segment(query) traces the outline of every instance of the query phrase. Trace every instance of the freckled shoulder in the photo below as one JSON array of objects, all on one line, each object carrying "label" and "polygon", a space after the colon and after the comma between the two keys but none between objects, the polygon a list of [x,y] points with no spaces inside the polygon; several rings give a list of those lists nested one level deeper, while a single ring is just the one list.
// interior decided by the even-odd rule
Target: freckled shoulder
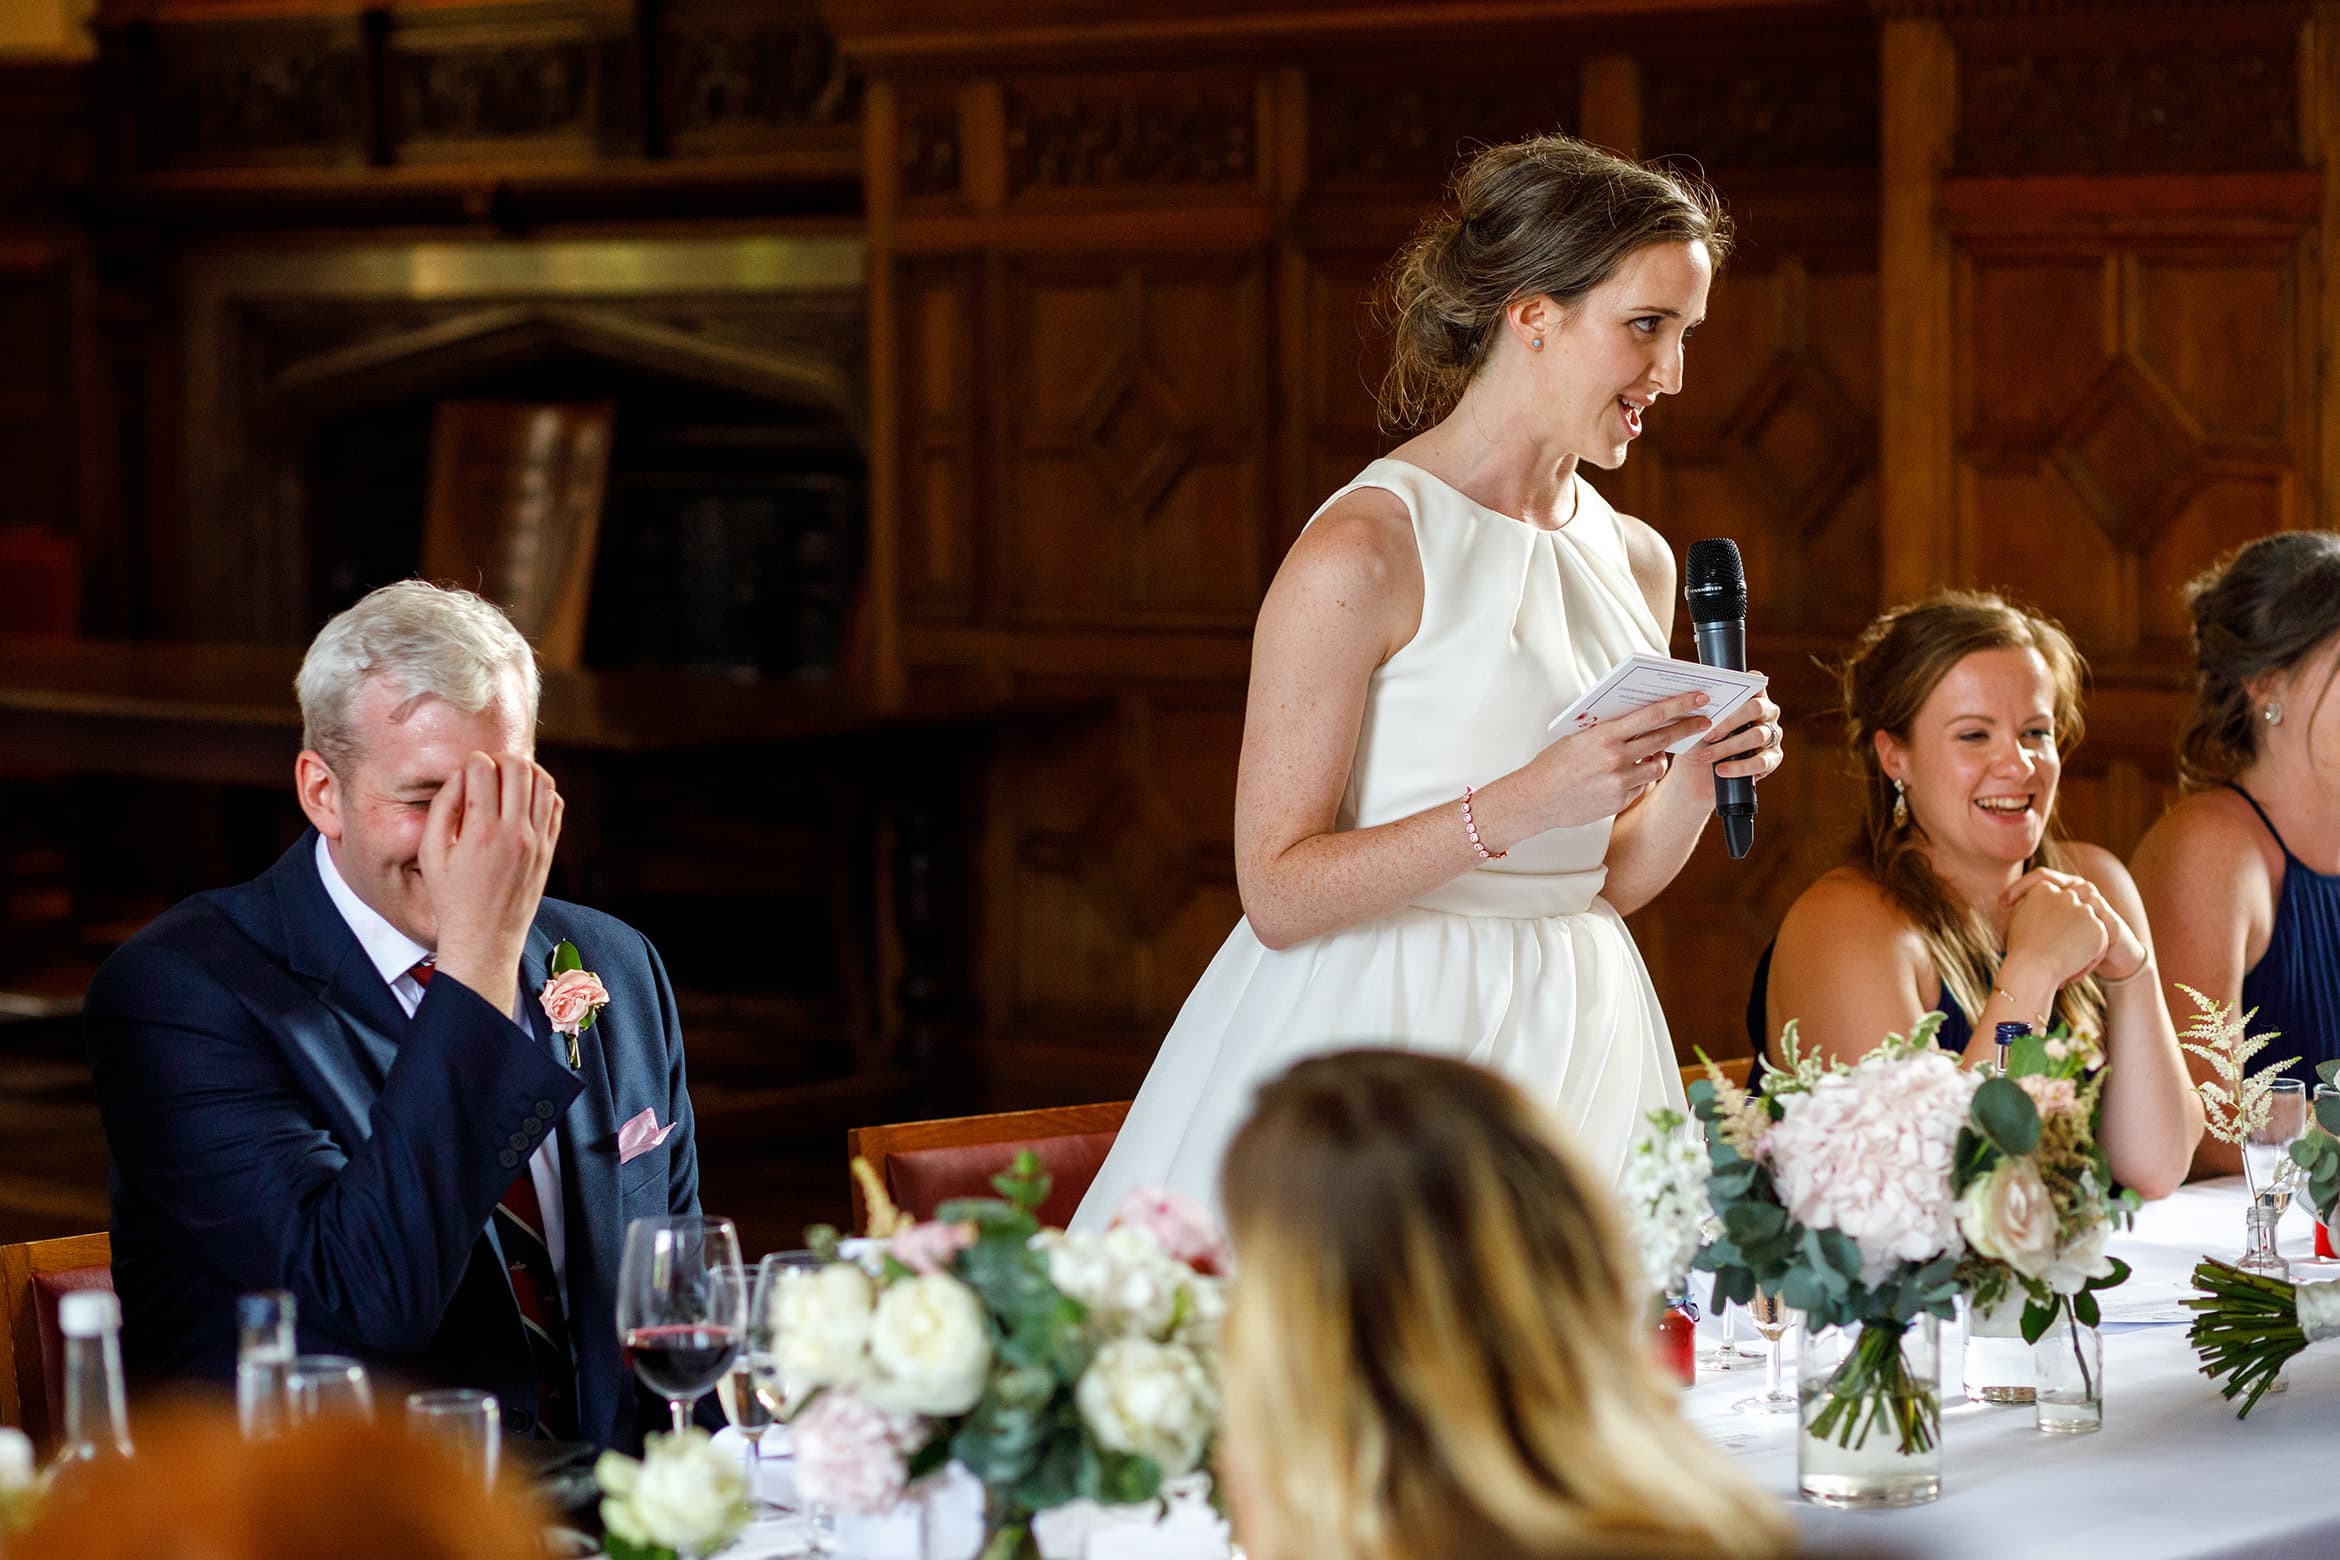
[{"label": "freckled shoulder", "polygon": [[1616,516],[1634,577],[1662,633],[1670,638],[1673,626],[1677,578],[1676,563],[1671,546],[1660,533],[1639,518],[1620,513]]}]

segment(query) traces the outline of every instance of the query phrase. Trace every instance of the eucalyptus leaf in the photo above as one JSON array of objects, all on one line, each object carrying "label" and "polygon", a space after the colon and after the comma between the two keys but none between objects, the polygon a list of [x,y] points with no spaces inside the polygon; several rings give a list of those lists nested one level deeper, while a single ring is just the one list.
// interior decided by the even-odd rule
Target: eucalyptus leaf
[{"label": "eucalyptus leaf", "polygon": [[1973,1124],[2003,1153],[2013,1158],[2031,1153],[2038,1145],[2040,1133],[2038,1110],[2030,1098],[2011,1078],[1995,1076],[1984,1080],[1977,1089],[1970,1108]]}]

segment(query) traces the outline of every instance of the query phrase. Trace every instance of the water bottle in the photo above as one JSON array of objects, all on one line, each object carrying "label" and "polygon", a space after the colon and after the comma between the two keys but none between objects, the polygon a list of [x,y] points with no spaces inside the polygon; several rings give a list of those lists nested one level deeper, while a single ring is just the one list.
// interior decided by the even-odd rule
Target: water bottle
[{"label": "water bottle", "polygon": [[2008,1073],[2012,1045],[2032,1034],[2032,1028],[2028,1023],[2017,1021],[2007,1021],[1996,1024],[1997,1070],[2000,1077]]},{"label": "water bottle", "polygon": [[287,1427],[289,1407],[289,1377],[296,1352],[294,1297],[287,1291],[273,1290],[240,1295],[236,1310],[239,1333],[236,1378],[237,1409],[241,1434],[248,1440],[266,1439],[280,1433]]},{"label": "water bottle", "polygon": [[84,1290],[66,1294],[60,1301],[58,1320],[64,1343],[64,1407],[63,1434],[57,1460],[58,1468],[131,1455],[119,1345],[120,1309],[116,1296],[108,1290]]}]

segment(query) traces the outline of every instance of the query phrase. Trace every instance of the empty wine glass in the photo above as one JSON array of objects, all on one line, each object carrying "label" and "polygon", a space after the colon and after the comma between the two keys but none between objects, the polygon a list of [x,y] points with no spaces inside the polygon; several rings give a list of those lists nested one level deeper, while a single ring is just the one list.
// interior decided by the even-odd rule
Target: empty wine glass
[{"label": "empty wine glass", "polygon": [[365,1366],[355,1359],[341,1355],[309,1354],[295,1356],[285,1379],[289,1419],[296,1424],[345,1413],[371,1419],[373,1409],[370,1382]]},{"label": "empty wine glass", "polygon": [[[746,1355],[750,1377],[767,1410],[777,1419],[755,1450],[760,1459],[767,1443],[782,1448],[782,1455],[793,1455],[786,1419],[801,1405],[807,1389],[805,1382],[789,1383],[779,1364],[780,1331],[779,1297],[791,1274],[810,1274],[824,1265],[818,1254],[807,1249],[767,1253],[759,1262],[751,1308]],[[819,1556],[834,1553],[835,1515],[817,1503],[808,1503],[810,1553]]]},{"label": "empty wine glass", "polygon": [[2300,1171],[2291,1157],[2291,1147],[2305,1135],[2308,1117],[2306,1086],[2300,1079],[2278,1078],[2268,1086],[2265,1120],[2244,1139],[2241,1150],[2249,1196],[2247,1249],[2237,1267],[2281,1279],[2289,1276],[2289,1268],[2276,1247],[2276,1228],[2291,1199]]},{"label": "empty wine glass", "polygon": [[645,1385],[668,1401],[676,1434],[687,1428],[691,1406],[720,1381],[740,1354],[747,1288],[735,1230],[728,1219],[696,1215],[661,1215],[634,1220],[628,1225],[616,1296],[616,1323],[626,1361]]},{"label": "empty wine glass", "polygon": [[1782,1382],[1782,1341],[1786,1332],[1798,1319],[1798,1313],[1782,1304],[1776,1294],[1759,1289],[1744,1308],[1766,1345],[1766,1386],[1763,1392],[1738,1401],[1733,1406],[1740,1411],[1755,1414],[1787,1413],[1797,1409],[1797,1396]]}]

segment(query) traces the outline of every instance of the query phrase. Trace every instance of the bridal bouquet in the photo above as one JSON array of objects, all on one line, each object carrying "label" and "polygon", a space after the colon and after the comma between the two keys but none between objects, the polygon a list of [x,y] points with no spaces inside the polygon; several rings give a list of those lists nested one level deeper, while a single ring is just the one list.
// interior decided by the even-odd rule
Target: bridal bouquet
[{"label": "bridal bouquet", "polygon": [[2009,1049],[2005,1074],[1980,1081],[1956,1148],[1952,1180],[1959,1229],[1971,1252],[1960,1273],[1977,1310],[1989,1309],[2016,1292],[2025,1296],[2021,1335],[2035,1345],[2061,1318],[2094,1328],[2102,1319],[2095,1293],[2126,1281],[2128,1266],[2105,1251],[2112,1230],[2129,1226],[2141,1201],[2134,1192],[2115,1188],[2105,1154],[2097,1142],[2105,1074],[2098,1049],[2090,1038],[2063,1033],[2026,1035]]},{"label": "bridal bouquet", "polygon": [[1698,1267],[1714,1272],[1716,1299],[1748,1303],[1760,1289],[1802,1314],[1807,1327],[1858,1330],[1847,1353],[1805,1408],[1804,1435],[1850,1450],[1883,1429],[1904,1458],[1930,1452],[1939,1444],[1940,1410],[1937,1382],[1905,1357],[1903,1336],[1919,1316],[1948,1317],[1960,1290],[1957,1267],[1964,1252],[1952,1182],[1957,1153],[1981,1079],[1932,1043],[1940,1015],[1930,1015],[1907,1037],[1893,1036],[1856,1062],[1828,1064],[1799,1054],[1794,1024],[1781,1038],[1788,1067],[1767,1072],[1759,1094],[1733,1084],[1712,1061],[1688,1094],[1708,1132],[1711,1201],[1723,1233],[1698,1254]]},{"label": "bridal bouquet", "polygon": [[[1220,1423],[1217,1330],[1224,1313],[1221,1243],[1197,1208],[1169,1195],[1134,1193],[1102,1235],[1042,1230],[1034,1216],[1050,1184],[1028,1152],[993,1183],[1003,1197],[945,1203],[932,1223],[896,1223],[880,1194],[871,1228],[891,1235],[871,1266],[841,1259],[788,1274],[775,1300],[777,1365],[792,1394],[806,1393],[790,1418],[801,1494],[844,1512],[875,1513],[895,1505],[911,1485],[957,1462],[985,1486],[988,1560],[1030,1554],[1035,1516],[1082,1501],[1112,1506],[1149,1502],[1204,1462]],[[835,1255],[834,1231],[814,1236]]]}]

